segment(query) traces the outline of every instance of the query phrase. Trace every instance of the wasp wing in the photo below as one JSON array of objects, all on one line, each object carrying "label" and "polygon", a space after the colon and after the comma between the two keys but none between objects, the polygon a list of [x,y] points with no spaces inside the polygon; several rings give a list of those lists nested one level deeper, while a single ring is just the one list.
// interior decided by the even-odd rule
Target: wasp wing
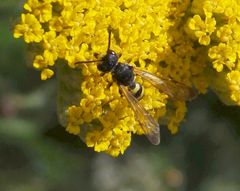
[{"label": "wasp wing", "polygon": [[194,89],[183,84],[175,81],[171,79],[165,79],[158,77],[151,73],[141,70],[137,68],[134,68],[134,72],[138,75],[139,75],[143,78],[148,81],[157,88],[161,91],[165,93],[172,98],[172,99],[181,101],[185,101],[193,99],[196,95],[196,91]]},{"label": "wasp wing", "polygon": [[159,125],[153,118],[144,108],[132,94],[125,86],[121,85],[120,84],[120,88],[123,93],[127,99],[131,106],[135,114],[135,116],[142,128],[145,134],[148,139],[152,144],[157,145],[160,143],[160,130]]}]

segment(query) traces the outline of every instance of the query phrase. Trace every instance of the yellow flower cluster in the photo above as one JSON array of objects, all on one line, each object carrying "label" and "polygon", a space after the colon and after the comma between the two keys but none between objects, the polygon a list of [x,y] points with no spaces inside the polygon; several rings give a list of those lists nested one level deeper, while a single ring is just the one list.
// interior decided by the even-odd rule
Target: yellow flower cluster
[{"label": "yellow flower cluster", "polygon": [[[39,47],[33,62],[33,67],[41,71],[41,79],[46,80],[54,75],[53,69],[57,66],[59,77],[60,89],[58,93],[61,101],[58,103],[60,120],[68,132],[80,136],[88,147],[92,147],[96,152],[105,152],[113,156],[117,156],[123,153],[130,144],[132,134],[144,134],[136,118],[133,111],[126,99],[120,94],[118,85],[113,81],[111,73],[103,74],[97,69],[97,63],[75,64],[80,61],[99,60],[106,54],[108,43],[108,28],[112,29],[111,48],[120,56],[119,61],[148,71],[164,78],[170,78],[189,86],[194,86],[201,93],[205,93],[209,86],[217,92],[220,97],[228,97],[236,104],[240,104],[239,88],[240,74],[238,62],[239,44],[238,39],[240,27],[239,22],[239,9],[238,1],[216,0],[195,1],[165,0],[73,0],[28,0],[24,5],[25,12],[21,15],[21,22],[15,26],[14,37],[18,38],[22,36],[26,43],[35,44]],[[176,134],[180,122],[184,119],[186,108],[185,102],[171,100],[165,94],[154,87],[148,82],[137,76],[136,81],[143,85],[145,90],[144,95],[140,102],[149,113],[157,120],[166,122],[170,131]],[[68,67],[59,67],[64,65]]]},{"label": "yellow flower cluster", "polygon": [[203,1],[199,0],[195,0],[192,4],[192,8],[191,10],[194,15],[193,17],[189,19],[187,29],[188,34],[195,36],[198,40],[199,44],[206,46],[207,55],[212,66],[219,74],[213,71],[211,71],[211,67],[208,66],[207,72],[209,84],[212,88],[226,104],[235,104],[240,105],[240,84],[238,83],[240,78],[239,73],[240,67],[239,63],[240,41],[240,2],[237,0],[233,0],[229,1],[225,0],[207,0]]}]

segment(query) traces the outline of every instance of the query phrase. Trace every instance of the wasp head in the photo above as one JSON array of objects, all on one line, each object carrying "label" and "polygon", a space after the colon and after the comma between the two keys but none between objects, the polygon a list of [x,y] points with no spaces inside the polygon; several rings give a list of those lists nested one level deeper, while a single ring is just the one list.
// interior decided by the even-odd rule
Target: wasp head
[{"label": "wasp head", "polygon": [[117,54],[113,51],[112,50],[108,50],[106,55],[102,58],[102,63],[98,65],[98,69],[103,72],[109,72],[116,66],[118,62],[118,58]]}]

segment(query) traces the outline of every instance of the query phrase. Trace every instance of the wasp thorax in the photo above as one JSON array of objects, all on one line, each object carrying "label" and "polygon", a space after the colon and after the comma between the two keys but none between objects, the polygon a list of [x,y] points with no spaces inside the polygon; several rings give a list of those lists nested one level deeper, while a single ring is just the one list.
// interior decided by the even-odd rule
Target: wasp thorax
[{"label": "wasp thorax", "polygon": [[117,54],[113,51],[112,50],[108,50],[107,54],[102,58],[102,63],[98,65],[98,69],[103,72],[109,72],[116,66],[118,62],[118,58]]},{"label": "wasp thorax", "polygon": [[120,84],[124,85],[125,86],[132,86],[134,82],[134,75],[133,71],[132,66],[131,66],[127,64],[119,64],[114,68],[113,75],[114,79],[116,79],[116,81]]}]

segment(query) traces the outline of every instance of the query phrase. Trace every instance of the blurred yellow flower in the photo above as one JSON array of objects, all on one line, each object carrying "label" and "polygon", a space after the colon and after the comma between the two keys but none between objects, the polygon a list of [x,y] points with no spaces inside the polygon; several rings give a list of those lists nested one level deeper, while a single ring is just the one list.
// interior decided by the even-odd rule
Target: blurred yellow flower
[{"label": "blurred yellow flower", "polygon": [[42,69],[41,76],[41,80],[45,80],[52,77],[54,73],[52,70],[48,69],[44,69],[43,71]]},{"label": "blurred yellow flower", "polygon": [[28,0],[27,3],[24,4],[24,9],[36,16],[41,23],[49,21],[52,17],[52,4],[50,3],[55,2],[51,0],[45,1],[47,0],[43,1],[33,0]]},{"label": "blurred yellow flower", "polygon": [[42,28],[42,26],[35,16],[31,14],[27,13],[28,14],[22,14],[21,17],[21,23],[15,26],[14,35],[15,38],[20,38],[18,37],[24,36],[24,39],[26,43],[35,42],[40,42],[42,39],[44,31]]}]

